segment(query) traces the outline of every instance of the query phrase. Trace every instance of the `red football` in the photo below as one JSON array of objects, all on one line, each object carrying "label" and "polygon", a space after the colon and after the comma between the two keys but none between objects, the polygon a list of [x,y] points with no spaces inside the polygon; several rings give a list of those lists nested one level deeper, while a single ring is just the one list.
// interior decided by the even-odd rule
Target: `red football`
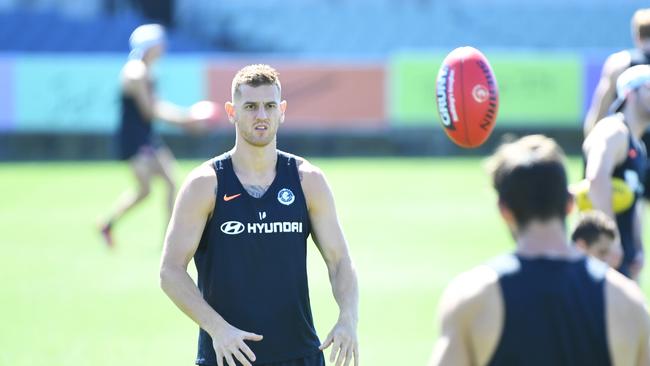
[{"label": "red football", "polygon": [[461,47],[452,51],[444,60],[438,72],[436,87],[437,107],[441,122],[446,133],[451,140],[458,145],[465,148],[476,148],[486,141],[492,131],[496,121],[499,103],[497,82],[491,67],[484,55],[476,49],[471,47]]}]

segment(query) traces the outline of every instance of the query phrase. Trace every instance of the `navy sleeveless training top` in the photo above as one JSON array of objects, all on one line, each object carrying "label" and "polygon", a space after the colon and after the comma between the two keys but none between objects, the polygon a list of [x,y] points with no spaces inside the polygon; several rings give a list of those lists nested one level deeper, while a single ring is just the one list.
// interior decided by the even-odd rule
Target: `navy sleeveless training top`
[{"label": "navy sleeveless training top", "polygon": [[[616,215],[616,220],[621,242],[624,252],[622,263],[617,270],[628,277],[630,276],[630,265],[637,254],[637,250],[634,241],[634,232],[633,228],[634,216],[634,208],[637,202],[644,194],[644,183],[647,177],[647,155],[644,143],[634,138],[628,128],[628,150],[626,158],[623,162],[616,166],[611,176],[623,179],[627,184],[635,193],[634,201],[628,210],[621,212]],[[623,118],[621,112],[613,115],[618,118]],[[587,163],[587,157],[583,155],[585,170]],[[583,176],[585,172],[583,169]]]},{"label": "navy sleeveless training top", "polygon": [[[630,63],[629,67],[640,65],[650,65],[650,54],[645,53],[640,50],[635,48],[626,51],[630,54]],[[646,167],[645,177],[644,182],[644,186],[650,187],[650,167]],[[646,130],[642,136],[642,140],[646,146],[650,145],[650,133]],[[650,188],[644,190],[643,196],[646,200],[650,201]]]},{"label": "navy sleeveless training top", "polygon": [[[314,328],[310,306],[306,266],[307,240],[310,233],[310,224],[306,202],[302,189],[295,157],[289,154],[277,151],[276,177],[262,198],[254,198],[247,193],[234,172],[231,156],[226,153],[214,159],[213,164],[217,177],[216,204],[212,217],[208,220],[194,258],[198,272],[198,286],[204,298],[228,323],[242,330],[264,335],[261,342],[246,342],[256,356],[256,364],[281,361],[299,358],[317,353],[320,343]],[[197,365],[215,365],[216,361],[211,338],[202,328],[199,337]]]},{"label": "navy sleeveless training top", "polygon": [[637,254],[637,250],[634,241],[633,229],[634,215],[634,208],[638,199],[642,197],[644,190],[643,182],[645,181],[647,158],[644,144],[631,136],[631,132],[629,135],[629,145],[626,159],[620,164],[616,166],[612,176],[623,179],[627,184],[635,193],[634,201],[628,210],[621,212],[616,215],[616,220],[624,253],[622,263],[618,270],[625,275],[630,276],[629,267]]},{"label": "navy sleeveless training top", "polygon": [[525,365],[530,366],[566,366],[583,365],[598,366],[611,365],[607,340],[605,311],[604,278],[608,267],[597,259],[583,257],[576,260],[558,260],[542,258],[527,258],[516,255],[505,255],[494,260],[489,264],[499,275],[499,282],[504,302],[504,327],[496,349],[488,365],[495,366]]},{"label": "navy sleeveless training top", "polygon": [[641,65],[650,64],[650,55],[644,53],[640,50],[635,48],[636,49],[631,49],[627,50],[630,56],[630,67],[638,65]]},{"label": "navy sleeveless training top", "polygon": [[[118,133],[118,140],[119,158],[125,160],[130,158],[134,155],[143,147],[157,147],[162,143],[155,134],[153,130],[152,121],[143,115],[134,97],[122,91],[121,98],[121,121]],[[153,82],[148,83],[151,94],[153,92]]]}]

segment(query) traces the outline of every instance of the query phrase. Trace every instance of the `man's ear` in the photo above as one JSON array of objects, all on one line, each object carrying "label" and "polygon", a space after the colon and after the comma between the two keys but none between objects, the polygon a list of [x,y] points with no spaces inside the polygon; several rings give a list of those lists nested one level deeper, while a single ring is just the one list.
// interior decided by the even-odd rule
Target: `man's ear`
[{"label": "man's ear", "polygon": [[577,239],[575,242],[575,246],[584,253],[588,253],[589,249],[589,248],[585,240],[583,239]]},{"label": "man's ear", "polygon": [[232,102],[226,102],[224,105],[224,109],[230,122],[233,123],[235,122],[236,113],[235,112],[235,108]]},{"label": "man's ear", "polygon": [[286,100],[282,100],[280,104],[280,110],[282,114],[280,121],[280,123],[283,123],[285,118],[285,114],[287,106],[287,102]]},{"label": "man's ear", "polygon": [[503,201],[499,200],[498,205],[500,213],[503,219],[511,230],[514,230],[516,227],[516,222],[514,214],[512,211]]},{"label": "man's ear", "polygon": [[565,210],[566,215],[569,215],[573,210],[575,206],[575,199],[573,195],[574,194],[569,194],[569,198],[568,198]]}]

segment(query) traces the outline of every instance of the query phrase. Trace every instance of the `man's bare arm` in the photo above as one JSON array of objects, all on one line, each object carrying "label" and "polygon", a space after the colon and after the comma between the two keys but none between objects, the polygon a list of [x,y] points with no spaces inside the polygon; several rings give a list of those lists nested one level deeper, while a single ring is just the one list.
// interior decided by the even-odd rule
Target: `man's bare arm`
[{"label": "man's bare arm", "polygon": [[439,304],[438,313],[440,328],[439,338],[435,344],[429,366],[483,365],[489,362],[497,346],[502,332],[504,315],[504,306],[498,282],[498,276],[494,270],[487,266],[480,266],[458,276],[447,286]]},{"label": "man's bare arm", "polygon": [[253,362],[256,357],[244,341],[261,341],[262,336],[240,330],[232,326],[215,311],[203,298],[199,290],[187,271],[187,266],[197,249],[206,223],[215,205],[215,189],[217,184],[215,174],[210,165],[204,164],[191,173],[181,188],[178,196],[175,205],[166,235],[160,271],[161,287],[174,303],[189,317],[193,320],[211,336],[216,354],[218,365],[222,366],[224,357],[228,365],[235,366],[234,357],[243,365],[251,365],[247,358]]},{"label": "man's bare arm", "polygon": [[594,92],[590,107],[587,113],[583,127],[585,137],[589,134],[598,121],[607,116],[609,108],[616,97],[616,81],[618,77],[630,64],[630,56],[628,52],[624,51],[612,55],[605,61],[599,82]]},{"label": "man's bare arm", "polygon": [[318,247],[324,259],[327,266],[334,296],[340,310],[338,321],[323,343],[321,349],[327,348],[330,344],[333,345],[330,358],[331,363],[336,360],[336,365],[348,365],[353,357],[354,364],[358,366],[359,356],[357,334],[356,330],[358,321],[358,286],[356,273],[349,255],[348,246],[345,240],[336,212],[333,195],[322,172],[317,168],[307,162],[303,161],[299,168],[302,179],[303,190],[306,196],[314,241]]},{"label": "man's bare arm", "polygon": [[133,60],[126,64],[122,72],[122,83],[125,92],[133,96],[141,113],[149,119],[160,119],[177,126],[183,127],[195,121],[191,117],[189,111],[172,103],[157,99],[150,89],[148,79],[146,67],[142,61],[137,60]]},{"label": "man's bare arm", "polygon": [[589,192],[589,196],[594,208],[601,211],[614,219],[614,214],[612,206],[612,174],[617,164],[623,161],[627,152],[628,140],[628,136],[629,132],[620,120],[608,116],[609,121],[598,124],[584,142],[583,146],[583,150],[587,159],[587,165],[585,169],[585,176],[590,185]]}]

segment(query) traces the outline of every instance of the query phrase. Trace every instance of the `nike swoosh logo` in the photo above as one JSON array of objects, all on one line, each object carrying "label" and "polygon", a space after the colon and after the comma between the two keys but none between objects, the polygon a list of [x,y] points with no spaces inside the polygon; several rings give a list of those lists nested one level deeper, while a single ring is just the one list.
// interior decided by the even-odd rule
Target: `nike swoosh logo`
[{"label": "nike swoosh logo", "polygon": [[241,194],[242,193],[238,194],[237,194],[229,196],[225,194],[224,195],[223,200],[227,202],[228,201],[232,200],[240,196]]}]

